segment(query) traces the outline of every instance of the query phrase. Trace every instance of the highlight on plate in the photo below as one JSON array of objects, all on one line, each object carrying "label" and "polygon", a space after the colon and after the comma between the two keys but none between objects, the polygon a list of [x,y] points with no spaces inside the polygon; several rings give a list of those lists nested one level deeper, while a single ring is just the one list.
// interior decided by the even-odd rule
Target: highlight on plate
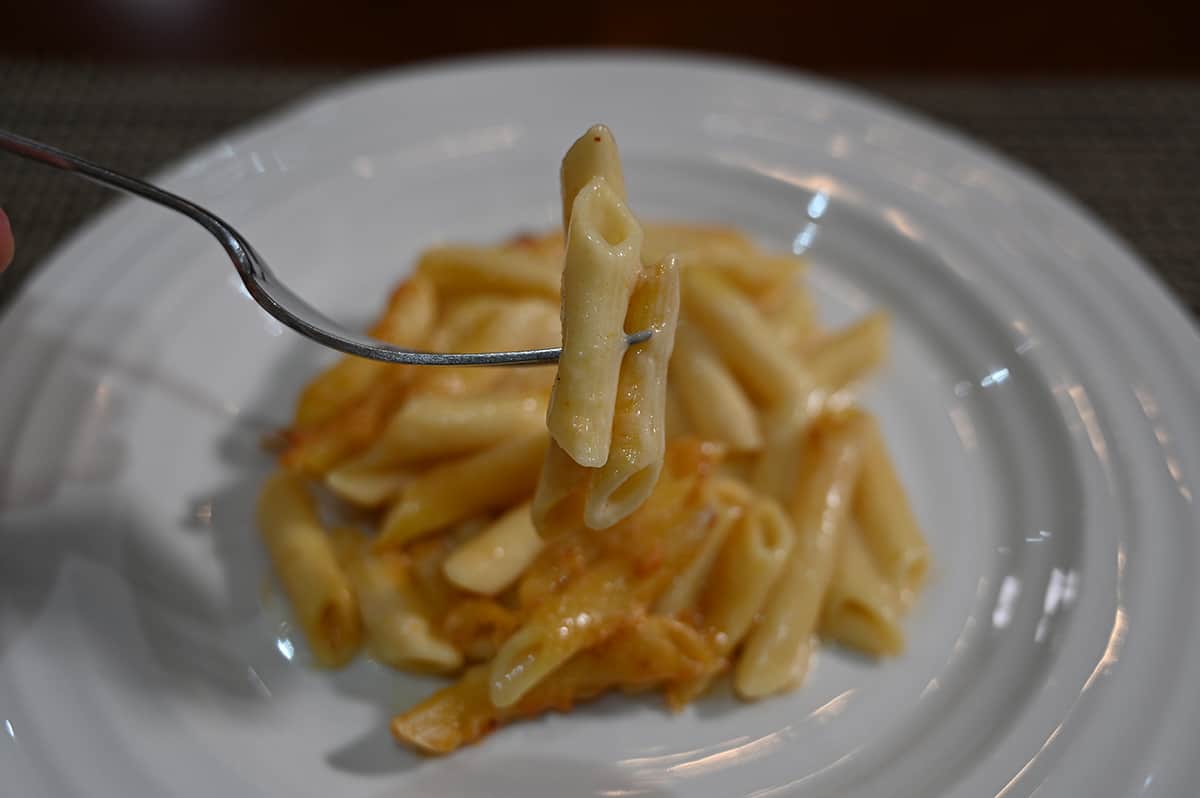
[{"label": "highlight on plate", "polygon": [[[802,284],[803,260],[763,251],[728,227],[643,224],[630,210],[615,142],[608,128],[596,125],[571,147],[562,163],[563,232],[519,236],[498,246],[440,245],[421,254],[414,273],[396,288],[370,334],[401,346],[459,352],[564,346],[558,368],[421,368],[346,357],[313,380],[299,397],[293,422],[283,435],[278,470],[263,486],[257,520],[276,573],[319,666],[340,667],[361,653],[398,669],[445,674],[453,681],[391,721],[395,739],[423,753],[450,753],[509,721],[571,706],[609,691],[660,691],[669,707],[680,708],[726,677],[738,697],[754,701],[800,685],[818,640],[840,644],[879,658],[903,650],[901,618],[926,576],[928,553],[876,423],[853,400],[852,387],[882,362],[888,319],[876,312],[839,331],[819,327]],[[653,329],[649,342],[626,348],[625,333]],[[338,521],[327,525],[324,500],[331,495]]]}]

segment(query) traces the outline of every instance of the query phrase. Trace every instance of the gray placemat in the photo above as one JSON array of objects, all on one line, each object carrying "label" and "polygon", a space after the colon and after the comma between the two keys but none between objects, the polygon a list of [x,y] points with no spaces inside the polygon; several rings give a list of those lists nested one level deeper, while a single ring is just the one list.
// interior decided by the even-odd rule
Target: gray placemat
[{"label": "gray placemat", "polygon": [[[1075,197],[1133,245],[1194,314],[1200,314],[1200,114],[1200,82],[1091,81],[1041,82],[859,79],[860,87],[948,124],[1028,165]],[[90,156],[116,168],[141,176],[234,126],[350,76],[348,72],[209,68],[155,70],[0,61],[0,125]],[[69,232],[113,198],[104,190],[16,159],[0,155],[0,205],[9,213],[19,241],[15,265],[0,278],[0,310],[17,295],[21,284]]]}]

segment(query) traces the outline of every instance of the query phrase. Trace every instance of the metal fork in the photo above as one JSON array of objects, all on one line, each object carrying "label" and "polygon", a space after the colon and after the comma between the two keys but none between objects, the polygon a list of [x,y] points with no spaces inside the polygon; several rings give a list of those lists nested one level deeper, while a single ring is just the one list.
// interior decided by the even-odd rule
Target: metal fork
[{"label": "metal fork", "polygon": [[[133,178],[46,144],[0,129],[0,149],[31,160],[84,177],[102,185],[146,199],[178,212],[204,227],[223,247],[249,293],[260,306],[281,323],[323,345],[349,354],[382,361],[419,365],[442,366],[547,364],[557,362],[561,348],[481,353],[435,353],[401,348],[350,331],[325,316],[285,286],[245,238],[225,221],[193,202],[144,181]],[[648,340],[654,331],[644,330],[626,336],[626,344],[633,345]]]}]

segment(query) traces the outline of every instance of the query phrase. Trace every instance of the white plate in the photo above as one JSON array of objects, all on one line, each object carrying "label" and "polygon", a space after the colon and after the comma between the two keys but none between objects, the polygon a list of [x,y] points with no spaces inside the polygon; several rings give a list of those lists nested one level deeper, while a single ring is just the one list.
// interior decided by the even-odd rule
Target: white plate
[{"label": "white plate", "polygon": [[434,685],[363,663],[333,675],[310,669],[277,601],[263,601],[264,560],[252,524],[253,497],[269,460],[256,448],[258,435],[285,420],[297,388],[329,354],[283,330],[249,301],[217,247],[199,229],[149,205],[125,203],[71,240],[0,324],[0,602],[0,793],[23,796],[233,795],[442,796],[964,796],[1192,794],[1200,774],[1200,601],[1197,596],[1198,337],[1133,256],[1062,197],[1012,165],[881,104],[793,75],[694,59],[582,57],[479,61],[383,76],[338,90],[206,148],[162,176],[164,183],[234,221],[300,293],[342,319],[364,321],[420,248],[441,240],[486,240],[555,223],[557,159],[589,122],[609,122],[625,151],[632,202],[643,216],[730,221],[775,246],[812,245],[815,287],[832,322],[883,304],[897,321],[893,359],[867,398],[882,420],[938,562],[932,583],[908,623],[909,652],[879,665],[828,650],[801,691],[753,706],[712,698],[672,717],[652,701],[614,697],[574,713],[518,724],[451,758],[425,762],[392,745],[384,721]]}]

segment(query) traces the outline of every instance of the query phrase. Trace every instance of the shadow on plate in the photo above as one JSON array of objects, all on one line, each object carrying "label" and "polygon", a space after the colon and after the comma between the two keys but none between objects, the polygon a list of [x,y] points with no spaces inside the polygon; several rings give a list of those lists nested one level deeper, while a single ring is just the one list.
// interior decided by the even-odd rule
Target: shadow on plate
[{"label": "shadow on plate", "polygon": [[379,792],[376,798],[494,798],[498,796],[619,796],[631,798],[670,798],[678,794],[666,790],[661,785],[637,779],[627,771],[612,765],[554,757],[493,757],[481,755],[460,760],[442,759],[418,772],[400,788]]},{"label": "shadow on plate", "polygon": [[[155,370],[152,356],[126,363],[98,346],[48,338],[22,348],[37,355],[26,366],[31,378],[7,397],[24,413],[14,439],[3,443],[22,447],[22,475],[31,456],[38,465],[35,479],[0,473],[0,663],[9,645],[26,634],[45,635],[56,654],[88,660],[109,681],[142,700],[184,695],[235,715],[250,716],[299,687],[306,657],[302,635],[288,633],[285,601],[273,584],[254,522],[258,490],[274,464],[260,442],[284,416],[298,388],[318,364],[312,345],[299,340],[272,364],[263,384],[271,387],[232,416],[216,396]],[[445,683],[440,679],[407,675],[362,658],[348,668],[322,675],[335,692],[372,708],[377,719],[349,740],[330,739],[326,762],[338,771],[381,777],[420,766],[417,782],[406,796],[525,794],[572,785],[571,794],[668,795],[656,788],[636,785],[619,769],[595,764],[534,758],[479,766],[488,753],[427,761],[396,745],[387,728],[392,714],[416,703]],[[147,391],[163,392],[192,410],[229,420],[226,431],[214,443],[218,460],[235,476],[222,484],[198,487],[166,528],[116,487],[129,462],[126,437],[134,396]],[[578,708],[596,720],[639,709],[656,699],[619,697]],[[34,399],[48,396],[53,404],[34,406]],[[37,370],[37,363],[54,363],[53,369]]]},{"label": "shadow on plate", "polygon": [[[156,391],[196,412],[232,418],[222,402],[202,387],[156,368],[148,349],[123,356],[105,347],[105,340],[121,340],[128,320],[107,317],[88,322],[104,331],[93,342],[27,334],[17,355],[4,363],[5,402],[18,420],[0,432],[7,468],[0,466],[0,637],[0,656],[52,606],[69,612],[52,618],[77,620],[90,651],[110,661],[117,679],[134,679],[142,689],[181,683],[239,702],[262,691],[262,680],[254,674],[257,662],[269,668],[269,659],[256,652],[247,660],[240,644],[258,611],[265,566],[254,535],[252,512],[257,476],[270,465],[264,455],[256,467],[250,450],[271,426],[252,410],[233,416],[234,429],[219,443],[220,457],[244,475],[203,502],[180,508],[181,522],[167,527],[149,518],[117,485],[128,464],[127,429],[135,396]],[[159,668],[137,667],[133,661],[142,646]],[[197,561],[220,560],[221,568],[196,568]],[[36,309],[28,304],[13,312],[32,314]],[[289,357],[276,368],[295,370]],[[208,523],[215,512],[221,523]]]}]

